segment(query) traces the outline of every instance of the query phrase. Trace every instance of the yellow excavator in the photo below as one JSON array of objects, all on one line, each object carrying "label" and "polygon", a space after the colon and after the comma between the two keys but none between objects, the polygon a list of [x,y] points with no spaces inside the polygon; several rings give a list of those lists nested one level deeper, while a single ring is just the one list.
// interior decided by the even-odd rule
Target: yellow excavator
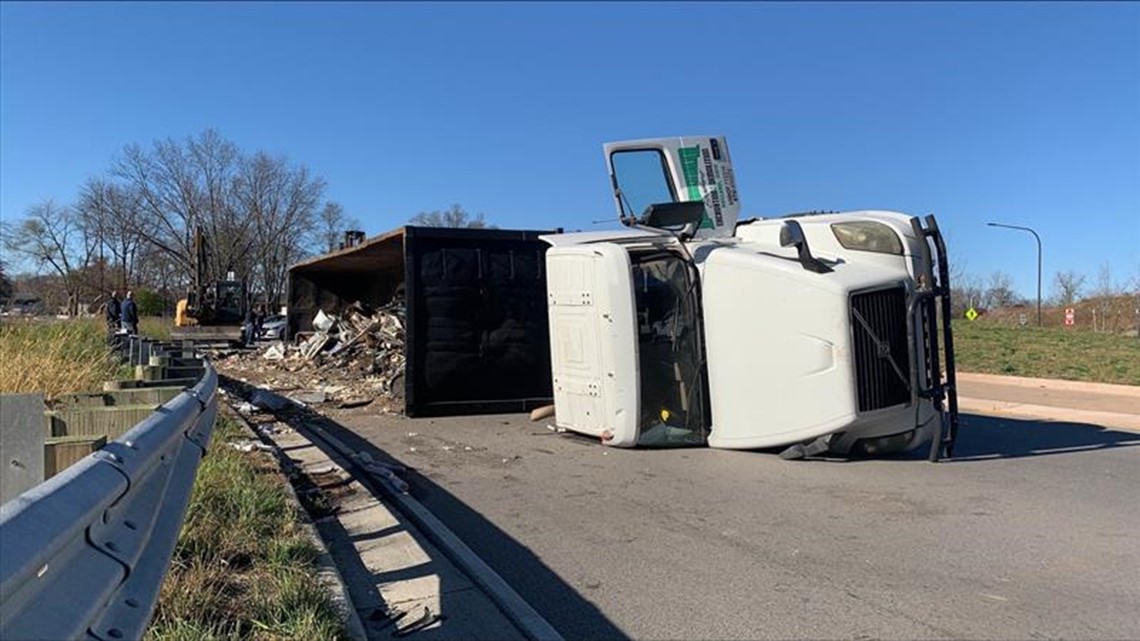
[{"label": "yellow excavator", "polygon": [[209,280],[209,269],[210,252],[200,228],[195,230],[195,267],[193,281],[185,297],[176,302],[175,326],[170,334],[173,340],[192,340],[198,342],[218,342],[239,343],[242,338],[242,325],[248,310],[249,303],[247,286],[245,282],[236,278],[233,271],[228,271],[225,279]]}]

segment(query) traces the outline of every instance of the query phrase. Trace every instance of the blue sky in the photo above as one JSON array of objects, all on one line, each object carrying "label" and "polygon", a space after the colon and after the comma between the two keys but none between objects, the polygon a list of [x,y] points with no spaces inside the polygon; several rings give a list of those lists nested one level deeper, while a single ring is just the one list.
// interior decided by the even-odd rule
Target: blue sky
[{"label": "blue sky", "polygon": [[327,197],[342,203],[373,234],[400,225],[415,213],[459,203],[501,227],[597,229],[592,221],[614,217],[601,149],[605,141],[692,134],[724,134],[729,141],[745,215],[774,215],[808,209],[888,208],[939,215],[955,257],[973,275],[1005,270],[1026,297],[1035,293],[1036,248],[1029,234],[985,227],[988,220],[1035,227],[1045,239],[1045,294],[1056,271],[1073,269],[1094,278],[1107,260],[1120,281],[1140,273],[1140,4],[989,3],[500,3],[15,4],[0,3],[0,216],[10,220],[44,197],[70,202],[85,178],[104,172],[125,144],[194,134],[212,126],[246,150],[263,149],[303,162],[329,182]]}]

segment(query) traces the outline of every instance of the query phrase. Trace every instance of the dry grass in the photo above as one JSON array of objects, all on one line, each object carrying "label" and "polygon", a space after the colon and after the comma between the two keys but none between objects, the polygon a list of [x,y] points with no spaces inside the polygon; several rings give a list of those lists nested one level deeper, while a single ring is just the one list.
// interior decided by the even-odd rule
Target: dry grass
[{"label": "dry grass", "polygon": [[227,441],[249,437],[236,424],[222,416],[210,452],[201,466],[171,567],[164,582],[147,640],[250,639],[347,639],[340,614],[323,587],[313,579],[317,550],[299,525],[300,512],[284,487],[285,482],[274,461],[261,452],[243,453],[225,445]]},{"label": "dry grass", "polygon": [[0,323],[0,387],[0,393],[30,393],[41,392],[50,398],[66,393],[102,389],[102,383],[117,376],[119,368],[117,360],[111,356],[107,345],[105,324],[97,319],[75,320],[17,320]]},{"label": "dry grass", "polygon": [[152,339],[165,341],[169,340],[171,330],[173,326],[173,319],[161,317],[141,317],[139,323],[139,333],[144,336]]}]

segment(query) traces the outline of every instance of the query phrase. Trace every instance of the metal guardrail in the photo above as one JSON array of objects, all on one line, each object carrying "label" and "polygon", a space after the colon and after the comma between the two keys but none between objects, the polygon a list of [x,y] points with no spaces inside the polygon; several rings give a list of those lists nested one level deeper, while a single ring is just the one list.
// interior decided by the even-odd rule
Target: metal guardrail
[{"label": "metal guardrail", "polygon": [[200,462],[208,448],[218,409],[216,372],[208,363],[198,384],[175,397],[114,442],[0,507],[0,639],[97,639],[104,641],[141,638],[154,610],[162,581],[171,559]]}]

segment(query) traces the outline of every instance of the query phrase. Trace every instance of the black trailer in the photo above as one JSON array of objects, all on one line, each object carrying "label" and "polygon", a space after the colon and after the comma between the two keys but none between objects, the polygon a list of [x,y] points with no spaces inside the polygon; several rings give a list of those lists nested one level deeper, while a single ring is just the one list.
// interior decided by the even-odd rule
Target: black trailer
[{"label": "black trailer", "polygon": [[287,338],[312,330],[312,321],[318,310],[338,316],[356,301],[377,307],[387,304],[402,288],[407,307],[405,393],[405,412],[410,416],[445,415],[526,411],[552,402],[549,336],[544,265],[546,245],[538,236],[556,231],[440,228],[407,226],[364,241],[360,244],[297,264],[290,269]]}]

